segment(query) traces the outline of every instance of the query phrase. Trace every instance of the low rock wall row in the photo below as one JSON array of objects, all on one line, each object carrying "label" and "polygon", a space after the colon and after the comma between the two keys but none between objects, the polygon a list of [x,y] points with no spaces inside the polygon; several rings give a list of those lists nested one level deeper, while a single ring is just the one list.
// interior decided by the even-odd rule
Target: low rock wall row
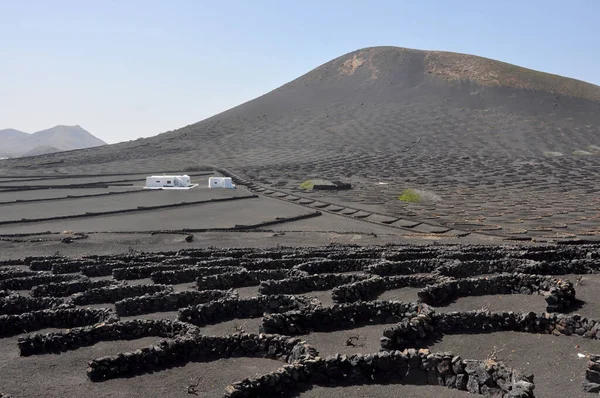
[{"label": "low rock wall row", "polygon": [[115,303],[115,310],[119,316],[130,316],[158,312],[176,311],[181,308],[203,304],[220,299],[227,298],[231,296],[229,292],[220,290],[207,290],[203,291],[182,291],[178,292],[166,291],[162,291],[152,294],[146,294],[142,296],[126,298]]},{"label": "low rock wall row", "polygon": [[6,337],[46,328],[69,328],[95,324],[101,322],[110,317],[111,313],[109,309],[92,309],[71,308],[67,309],[50,309],[31,312],[18,315],[4,315],[0,316],[0,337]]},{"label": "low rock wall row", "polygon": [[248,259],[244,258],[240,260],[239,265],[250,271],[255,270],[282,269],[291,269],[296,266],[304,262],[304,259],[294,258],[285,258],[273,259],[269,258],[263,259]]},{"label": "low rock wall row", "polygon": [[93,281],[86,277],[81,277],[81,278],[69,281],[50,283],[36,286],[31,289],[31,295],[34,297],[42,297],[46,296],[59,297],[64,297],[91,289],[100,288],[120,284],[112,280],[97,280]]},{"label": "low rock wall row", "polygon": [[129,267],[121,268],[116,268],[112,270],[112,275],[114,279],[121,280],[134,280],[139,279],[150,278],[153,273],[159,271],[165,271],[180,270],[184,268],[184,266],[175,264],[153,264],[151,265],[146,265]]},{"label": "low rock wall row", "polygon": [[433,275],[405,275],[401,276],[375,277],[340,286],[333,289],[332,296],[334,302],[338,303],[374,300],[385,291],[407,287],[423,287],[443,281],[448,278],[440,277]]},{"label": "low rock wall row", "polygon": [[180,365],[193,361],[199,361],[214,360],[233,356],[260,357],[279,360],[290,363],[316,357],[318,353],[312,347],[298,339],[274,335],[260,335],[243,333],[226,336],[209,336],[197,335],[161,341],[158,345],[147,347],[131,352],[108,357],[103,357],[90,361],[88,369],[88,377],[93,381],[101,381],[114,378],[130,376]]},{"label": "low rock wall row", "polygon": [[1,270],[0,273],[0,281],[8,279],[23,277],[33,276],[38,275],[38,272],[25,270],[13,269],[7,269],[5,270]]},{"label": "low rock wall row", "polygon": [[178,320],[199,326],[203,326],[235,319],[254,318],[263,316],[264,313],[269,313],[284,312],[296,309],[306,308],[308,305],[307,301],[300,297],[285,295],[270,295],[242,299],[234,298],[228,298],[194,306],[179,309]]},{"label": "low rock wall row", "polygon": [[95,265],[97,261],[91,260],[68,260],[70,261],[57,262],[53,263],[50,268],[53,274],[77,273],[81,272],[84,267]]},{"label": "low rock wall row", "polygon": [[156,285],[117,285],[90,289],[80,293],[77,293],[71,296],[73,303],[77,305],[84,305],[108,303],[113,303],[131,297],[140,296],[146,294],[153,294],[162,291],[172,292],[173,290],[172,286],[155,284]]},{"label": "low rock wall row", "polygon": [[387,350],[398,349],[403,349],[407,347],[421,346],[432,338],[439,338],[445,334],[459,334],[488,333],[500,331],[511,331],[528,333],[562,335],[575,335],[586,338],[600,339],[600,320],[589,319],[576,314],[572,315],[526,312],[528,313],[510,312],[470,311],[460,312],[438,313],[431,311],[422,313],[409,320],[405,319],[395,325],[385,329],[381,341],[382,348]]},{"label": "low rock wall row", "polygon": [[25,257],[25,264],[29,266],[30,270],[35,271],[51,271],[53,264],[70,261],[67,257],[57,256],[51,257]]},{"label": "low rock wall row", "polygon": [[500,362],[480,360],[465,360],[448,352],[432,353],[426,349],[410,349],[402,351],[382,352],[370,354],[338,355],[325,358],[310,359],[286,366],[268,374],[243,380],[227,387],[225,397],[230,398],[248,398],[272,396],[296,396],[298,390],[312,385],[337,386],[396,383],[425,384],[457,389],[487,396],[500,396],[508,398],[529,398],[534,397],[533,377],[524,375]]},{"label": "low rock wall row", "polygon": [[287,270],[264,270],[248,271],[244,270],[242,271],[206,276],[198,278],[197,283],[198,290],[224,290],[243,287],[254,286],[258,286],[263,281],[285,279],[288,275]]},{"label": "low rock wall row", "polygon": [[151,274],[151,278],[154,283],[165,284],[177,284],[195,282],[198,278],[211,275],[244,271],[244,268],[237,266],[213,266],[211,267],[192,267],[179,270],[163,271],[156,271]]},{"label": "low rock wall row", "polygon": [[445,261],[434,259],[428,259],[424,260],[416,259],[417,260],[399,261],[380,260],[374,263],[365,268],[365,272],[371,274],[382,276],[403,275],[407,275],[421,273],[431,273]]},{"label": "low rock wall row", "polygon": [[563,312],[569,309],[575,302],[575,289],[570,281],[540,275],[522,274],[501,274],[482,278],[471,278],[456,280],[448,278],[436,284],[425,287],[418,292],[419,299],[428,304],[437,306],[446,304],[460,297],[503,294],[541,294],[545,297],[548,312]]},{"label": "low rock wall row", "polygon": [[35,311],[59,307],[68,305],[63,299],[57,298],[34,298],[23,296],[16,294],[12,294],[0,298],[0,315],[16,315],[25,313]]},{"label": "low rock wall row", "polygon": [[81,273],[88,277],[111,276],[114,269],[119,268],[123,268],[130,267],[136,265],[131,263],[122,261],[108,261],[106,262],[98,263],[91,265],[85,266],[81,268]]},{"label": "low rock wall row", "polygon": [[130,340],[156,336],[166,338],[172,338],[185,335],[191,329],[196,329],[195,327],[186,323],[162,319],[158,320],[141,320],[137,319],[122,322],[102,323],[91,326],[80,327],[54,333],[40,334],[34,334],[19,338],[18,345],[21,356],[28,356],[63,352],[93,345],[101,341]]},{"label": "low rock wall row", "polygon": [[509,272],[509,273],[521,271],[526,268],[529,263],[535,263],[531,260],[527,260],[512,258],[504,258],[506,259],[482,260],[474,260],[466,261],[456,260],[448,261],[444,264],[441,265],[434,270],[435,273],[441,275],[454,278],[467,278],[479,275],[486,274],[502,273]]},{"label": "low rock wall row", "polygon": [[335,259],[326,258],[315,260],[302,263],[294,267],[294,268],[305,271],[309,274],[337,273],[361,271],[373,260],[358,258],[359,259],[349,258],[337,258]]},{"label": "low rock wall row", "polygon": [[266,315],[262,318],[261,332],[293,336],[305,334],[312,332],[324,332],[354,328],[374,324],[389,324],[396,323],[405,318],[411,319],[424,310],[428,310],[426,305],[393,301],[371,301],[367,302],[358,302],[346,304],[337,304],[330,307],[324,307],[310,308]]},{"label": "low rock wall row", "polygon": [[317,274],[315,275],[288,278],[276,281],[265,281],[260,283],[259,292],[266,295],[275,294],[299,294],[314,291],[320,291],[332,289],[337,286],[363,280],[369,277],[363,275],[341,274]]},{"label": "low rock wall row", "polygon": [[40,274],[30,276],[13,278],[7,279],[0,281],[0,290],[28,290],[36,286],[49,283],[71,281],[76,280],[81,278],[81,276],[75,275],[55,275],[43,273],[38,273]]}]

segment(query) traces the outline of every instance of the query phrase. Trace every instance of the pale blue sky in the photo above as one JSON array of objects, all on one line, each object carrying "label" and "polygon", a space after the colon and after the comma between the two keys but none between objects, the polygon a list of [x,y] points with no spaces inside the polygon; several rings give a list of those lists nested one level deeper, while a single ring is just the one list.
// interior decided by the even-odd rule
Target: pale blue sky
[{"label": "pale blue sky", "polygon": [[171,1],[0,0],[0,127],[32,132],[60,124],[78,124],[109,143],[149,136],[196,122],[265,93],[340,55],[364,47],[385,45],[469,53],[600,84],[600,0],[437,0],[343,1],[333,0]]}]

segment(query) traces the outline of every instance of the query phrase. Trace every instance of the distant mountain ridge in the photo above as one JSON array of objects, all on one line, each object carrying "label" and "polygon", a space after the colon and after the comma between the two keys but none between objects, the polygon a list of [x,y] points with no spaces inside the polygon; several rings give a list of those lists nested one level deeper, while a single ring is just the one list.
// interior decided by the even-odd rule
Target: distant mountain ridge
[{"label": "distant mountain ridge", "polygon": [[31,134],[26,133],[15,129],[8,129],[0,130],[0,157],[13,157],[32,156],[70,150],[87,148],[105,145],[107,143],[99,139],[78,125],[73,126],[60,125]]}]

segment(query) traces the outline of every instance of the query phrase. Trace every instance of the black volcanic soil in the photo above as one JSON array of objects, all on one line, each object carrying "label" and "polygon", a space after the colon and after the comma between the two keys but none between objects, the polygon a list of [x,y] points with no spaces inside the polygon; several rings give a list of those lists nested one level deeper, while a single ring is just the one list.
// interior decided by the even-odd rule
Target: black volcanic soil
[{"label": "black volcanic soil", "polygon": [[[600,152],[600,87],[469,55],[411,50],[392,47],[373,47],[346,54],[269,93],[203,121],[151,138],[97,148],[39,157],[0,161],[0,175],[12,176],[134,172],[153,173],[159,170],[205,170],[207,165],[227,169],[269,189],[276,186],[290,193],[309,177],[352,182],[353,189],[320,197],[328,201],[367,210],[448,227],[518,238],[526,237],[541,240],[572,239],[595,239],[599,234],[598,204],[594,199],[600,190],[596,174]],[[442,198],[436,203],[407,204],[397,200],[404,189],[424,189]]]},{"label": "black volcanic soil", "polygon": [[[190,126],[154,137],[105,147],[0,162],[0,221],[12,222],[0,226],[0,259],[59,254],[74,257],[86,255],[179,250],[188,248],[318,246],[333,244],[375,245],[394,244],[430,245],[470,243],[538,245],[597,239],[600,234],[600,184],[596,175],[600,158],[600,87],[480,58],[455,54],[377,47],[346,54],[257,99]],[[267,360],[238,358],[193,365],[99,384],[88,382],[84,372],[88,359],[136,349],[159,339],[104,343],[59,355],[18,358],[17,337],[0,339],[0,391],[19,397],[48,396],[189,396],[184,388],[200,375],[203,381],[199,396],[220,396],[227,383],[276,369],[281,363]],[[484,359],[495,345],[504,350],[498,357],[510,366],[535,373],[536,397],[584,397],[580,388],[586,365],[576,353],[599,353],[598,341],[564,336],[542,336],[519,333],[496,333],[476,335],[447,335],[430,347],[434,350],[450,350],[465,358]],[[218,173],[217,169],[238,179],[238,191],[197,190],[186,193],[131,193],[75,199],[66,195],[94,195],[141,189],[144,176],[171,170]],[[302,336],[324,354],[377,351],[383,325]],[[402,394],[409,396],[466,396],[461,392],[429,387],[388,385],[341,388],[314,387],[298,396],[381,397]],[[439,312],[474,309],[544,311],[542,296],[468,296],[438,308]],[[583,302],[578,312],[597,320],[599,277],[586,274],[576,293]],[[352,190],[303,192],[297,187],[310,177],[351,182]],[[257,332],[260,319],[228,321],[202,328],[205,333],[225,335],[240,327]],[[192,200],[221,198],[254,193],[258,198],[149,210],[137,206],[170,205]],[[437,200],[410,204],[397,199],[406,188],[426,190]],[[415,301],[417,289],[409,288],[383,292],[378,299]],[[348,347],[343,344],[350,333],[362,334],[364,347]],[[94,218],[85,212],[135,210],[126,213]],[[331,306],[330,291],[306,293]],[[176,312],[141,315],[147,319],[175,319]],[[187,242],[184,228],[224,230],[193,233],[193,242]],[[266,221],[277,223],[242,231],[231,228]],[[257,287],[236,289],[242,298],[256,295]],[[286,219],[318,211],[321,216],[295,221]],[[58,216],[71,218],[48,221],[21,220]],[[193,288],[191,283],[176,286],[177,290]],[[61,244],[64,237],[84,238]],[[204,184],[205,175],[191,179]],[[82,189],[82,181],[97,185]]]}]

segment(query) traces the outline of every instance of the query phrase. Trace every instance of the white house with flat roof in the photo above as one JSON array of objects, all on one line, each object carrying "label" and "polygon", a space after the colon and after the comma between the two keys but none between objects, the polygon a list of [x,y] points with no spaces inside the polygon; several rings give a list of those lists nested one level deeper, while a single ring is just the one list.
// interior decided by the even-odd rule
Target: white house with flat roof
[{"label": "white house with flat roof", "polygon": [[211,188],[224,188],[235,189],[236,187],[233,183],[231,177],[210,177],[209,180],[208,187]]},{"label": "white house with flat roof", "polygon": [[191,184],[190,176],[186,175],[161,175],[159,176],[150,176],[146,178],[146,184],[145,189],[191,189],[199,185],[197,184]]}]

